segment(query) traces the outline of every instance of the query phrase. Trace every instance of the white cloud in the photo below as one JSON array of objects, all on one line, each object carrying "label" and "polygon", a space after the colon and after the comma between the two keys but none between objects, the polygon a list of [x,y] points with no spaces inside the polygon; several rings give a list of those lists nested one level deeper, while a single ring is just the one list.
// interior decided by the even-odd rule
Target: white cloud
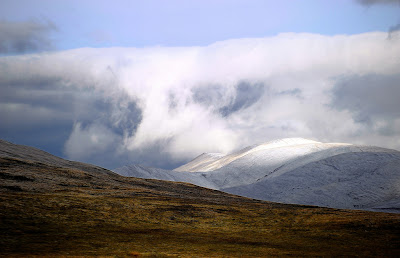
[{"label": "white cloud", "polygon": [[[74,90],[77,97],[84,91],[88,99],[86,104],[82,96],[73,102],[75,126],[66,145],[66,151],[69,157],[83,160],[88,156],[96,154],[96,149],[105,151],[109,148],[120,153],[129,153],[132,162],[150,163],[163,155],[167,160],[164,165],[185,161],[202,152],[228,152],[247,145],[283,137],[307,137],[322,140],[355,142],[400,148],[387,137],[381,137],[379,130],[368,130],[354,118],[354,111],[345,107],[335,108],[333,88],[345,76],[364,76],[370,74],[391,75],[400,73],[400,43],[397,39],[387,40],[387,34],[378,32],[349,36],[345,35],[331,36],[289,33],[267,38],[229,40],[202,47],[171,48],[157,47],[139,49],[135,48],[83,49],[35,55],[0,58],[0,86],[21,85],[29,86],[31,81],[40,81],[44,78],[57,79],[56,88]],[[108,107],[93,109],[91,95]],[[158,149],[158,154],[154,154],[154,148]],[[33,89],[40,86],[32,84]]]},{"label": "white cloud", "polygon": [[68,156],[73,159],[84,159],[97,154],[102,153],[106,150],[111,148],[116,141],[118,141],[118,136],[114,134],[111,130],[103,125],[99,124],[92,124],[84,128],[80,122],[74,124],[72,132],[70,136],[65,145],[65,150]]}]

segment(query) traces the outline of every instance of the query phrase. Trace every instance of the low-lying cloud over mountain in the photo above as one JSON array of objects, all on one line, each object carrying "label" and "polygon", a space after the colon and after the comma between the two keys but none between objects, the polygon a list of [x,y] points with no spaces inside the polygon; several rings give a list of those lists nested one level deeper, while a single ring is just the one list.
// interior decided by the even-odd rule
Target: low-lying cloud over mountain
[{"label": "low-lying cloud over mountain", "polygon": [[272,139],[298,136],[327,141],[336,141],[375,145],[400,149],[400,120],[399,116],[400,38],[387,39],[387,33],[377,32],[349,36],[345,35],[329,36],[287,33],[272,37],[229,40],[215,43],[205,47],[172,47],[81,49],[0,58],[0,132],[3,138],[17,142],[42,147],[46,144],[46,150],[58,155],[61,149],[67,158],[94,163],[110,168],[132,163],[171,168],[175,167],[203,152],[219,152],[226,153],[242,147]]}]

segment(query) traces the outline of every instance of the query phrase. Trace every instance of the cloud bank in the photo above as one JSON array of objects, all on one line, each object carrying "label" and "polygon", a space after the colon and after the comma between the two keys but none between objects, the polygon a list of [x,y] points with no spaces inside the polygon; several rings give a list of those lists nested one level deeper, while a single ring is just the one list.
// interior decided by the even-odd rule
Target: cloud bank
[{"label": "cloud bank", "polygon": [[[94,163],[111,168],[130,163],[136,163],[167,168],[173,168],[204,152],[221,152],[226,153],[245,146],[283,137],[304,137],[324,141],[338,141],[376,145],[400,149],[399,89],[400,69],[400,41],[395,38],[387,41],[387,34],[379,32],[355,35],[324,36],[315,34],[300,34],[288,33],[266,38],[238,39],[219,42],[205,47],[172,47],[80,49],[59,52],[5,57],[0,57],[0,119],[5,122],[0,125],[0,134],[15,138],[19,135],[35,137],[40,141],[43,133],[35,135],[37,131],[53,132],[56,127],[60,135],[54,135],[52,144],[63,149],[64,154],[71,159]],[[11,129],[17,133],[9,135]]]}]

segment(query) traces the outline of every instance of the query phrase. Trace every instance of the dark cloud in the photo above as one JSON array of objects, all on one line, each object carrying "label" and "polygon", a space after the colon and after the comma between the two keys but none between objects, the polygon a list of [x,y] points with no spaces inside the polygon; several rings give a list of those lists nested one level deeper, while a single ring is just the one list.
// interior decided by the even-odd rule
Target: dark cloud
[{"label": "dark cloud", "polygon": [[71,112],[73,107],[72,104],[75,97],[73,89],[63,89],[61,85],[62,83],[59,78],[43,77],[38,76],[28,81],[22,75],[20,78],[16,78],[13,80],[4,80],[0,79],[0,87],[1,93],[0,98],[0,102],[4,104],[22,104],[30,106],[31,108],[40,107],[53,110],[58,110],[64,112]]},{"label": "dark cloud", "polygon": [[226,117],[235,112],[245,108],[249,107],[255,103],[260,99],[264,92],[265,86],[264,88],[264,83],[257,83],[253,84],[246,82],[240,82],[235,88],[236,92],[234,98],[229,105],[222,107],[219,111],[222,116]]},{"label": "dark cloud", "polygon": [[226,117],[233,113],[245,108],[249,107],[255,103],[263,96],[265,88],[265,84],[260,82],[261,83],[253,83],[242,81],[235,85],[233,90],[233,94],[230,94],[230,89],[221,85],[210,85],[199,87],[197,87],[192,90],[193,96],[193,100],[197,103],[207,106],[215,106],[216,110],[220,114],[224,117]]},{"label": "dark cloud", "polygon": [[296,89],[287,90],[278,92],[276,95],[286,95],[293,96],[298,98],[303,99],[302,94],[302,90],[298,88],[294,88]]},{"label": "dark cloud", "polygon": [[400,22],[399,24],[392,26],[389,28],[388,37],[389,40],[393,38],[399,37],[400,31]]},{"label": "dark cloud", "polygon": [[[129,162],[129,154],[117,156],[117,148],[123,144],[124,135],[133,136],[142,118],[141,111],[135,102],[122,93],[113,99],[99,91],[84,85],[77,81],[71,83],[71,78],[64,78],[57,75],[43,75],[15,77],[11,74],[0,79],[0,129],[1,138],[17,143],[29,145],[43,149],[53,154],[82,161],[91,162],[109,168],[114,168],[125,163],[117,163],[120,161]],[[73,153],[64,153],[64,145],[68,141],[76,123],[81,126],[81,131],[75,131],[75,136],[80,139],[78,134],[83,132],[83,135],[90,139],[90,135],[84,133],[90,129],[95,134],[100,132],[102,136],[113,142],[107,146],[109,148],[96,150],[99,145],[88,141],[81,144],[94,149],[82,155],[84,159]],[[71,146],[69,152],[75,152],[79,145],[78,141],[76,146]],[[110,155],[109,159],[103,158]]]},{"label": "dark cloud", "polygon": [[49,37],[51,32],[57,30],[56,26],[52,22],[48,21],[44,22],[33,21],[21,22],[16,22],[0,21],[0,54],[15,54],[33,52],[53,49],[53,45]]},{"label": "dark cloud", "polygon": [[[53,123],[41,124],[42,125],[27,123],[24,126],[13,123],[9,123],[9,120],[4,121],[4,114],[0,110],[0,119],[5,123],[1,123],[0,128],[0,138],[14,143],[32,146],[46,151],[57,156],[67,158],[63,152],[64,144],[68,138],[72,129],[72,125],[70,121],[53,121]],[[20,115],[20,113],[13,112],[8,115]],[[24,119],[25,117],[20,116],[19,119]]]},{"label": "dark cloud", "polygon": [[211,105],[215,103],[219,103],[223,102],[224,98],[224,97],[227,93],[227,88],[226,88],[221,85],[209,84],[207,85],[203,85],[192,89],[192,97],[194,102],[197,103],[207,106]]},{"label": "dark cloud", "polygon": [[351,112],[356,122],[365,124],[371,127],[378,121],[385,121],[386,127],[380,128],[382,134],[388,134],[392,130],[390,121],[400,117],[400,103],[399,99],[400,93],[400,74],[390,75],[369,74],[364,76],[351,76],[340,80],[333,89],[332,107],[341,110],[347,110]]},{"label": "dark cloud", "polygon": [[368,6],[376,4],[400,4],[400,0],[356,0],[356,2],[360,3],[360,4]]},{"label": "dark cloud", "polygon": [[[361,5],[368,6],[380,4],[393,5],[398,5],[400,8],[400,0],[357,0],[355,1],[361,4]],[[393,38],[394,37],[398,37],[398,33],[400,29],[400,24],[399,24],[391,26],[388,30],[388,38],[389,40]]]},{"label": "dark cloud", "polygon": [[11,142],[33,146],[44,150],[58,156],[64,156],[63,149],[63,145],[68,138],[72,128],[73,114],[74,93],[71,89],[65,90],[59,85],[63,82],[58,78],[37,76],[33,78],[27,78],[22,75],[14,78],[11,74],[3,73],[0,79],[0,121],[0,137]]}]

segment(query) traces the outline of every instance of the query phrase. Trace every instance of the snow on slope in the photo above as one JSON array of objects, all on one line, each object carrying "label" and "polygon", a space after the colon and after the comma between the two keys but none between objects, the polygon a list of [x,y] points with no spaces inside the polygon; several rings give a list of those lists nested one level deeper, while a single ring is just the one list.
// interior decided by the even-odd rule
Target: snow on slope
[{"label": "snow on slope", "polygon": [[247,147],[239,151],[223,157],[223,154],[219,154],[219,156],[210,154],[203,154],[199,156],[190,162],[178,168],[174,169],[174,171],[199,172],[199,171],[203,172],[212,171],[220,168],[227,165],[232,162],[245,156],[252,153],[259,151],[282,147],[295,146],[303,144],[313,144],[318,142],[306,139],[300,138],[287,138],[268,142],[263,144]]},{"label": "snow on slope", "polygon": [[202,168],[207,166],[216,161],[224,157],[224,154],[218,153],[204,153],[202,154],[191,161],[179,167],[174,169],[173,171],[188,172],[204,171],[203,170]]},{"label": "snow on slope", "polygon": [[303,166],[269,177],[262,178],[257,182],[252,184],[233,187],[221,190],[226,192],[259,199],[281,202],[322,206],[338,208],[384,210],[394,210],[400,208],[400,157],[399,153],[391,152],[352,152],[337,155],[321,160],[309,163]]},{"label": "snow on slope", "polygon": [[[400,152],[383,148],[367,146],[362,146],[340,143],[324,143],[298,138],[290,138],[265,143],[249,147],[228,155],[203,154],[186,164],[173,171],[168,171],[150,168],[126,167],[114,171],[123,175],[147,178],[153,178],[174,181],[182,181],[231,193],[258,199],[289,203],[305,204],[338,208],[383,209],[392,211],[400,208]],[[185,169],[191,172],[180,172]]]}]

